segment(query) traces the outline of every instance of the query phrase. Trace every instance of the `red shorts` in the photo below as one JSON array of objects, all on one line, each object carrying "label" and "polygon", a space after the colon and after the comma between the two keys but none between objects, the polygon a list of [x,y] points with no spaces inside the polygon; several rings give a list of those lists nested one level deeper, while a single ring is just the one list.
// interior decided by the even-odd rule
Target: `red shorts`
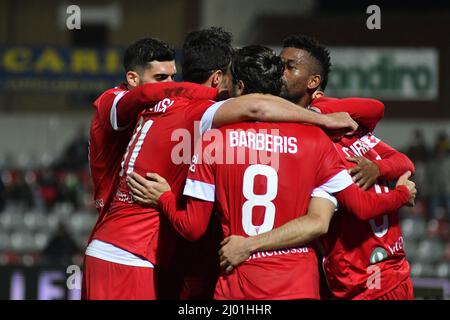
[{"label": "red shorts", "polygon": [[81,300],[152,300],[156,299],[154,273],[154,269],[146,267],[138,267],[119,264],[89,256],[85,256],[83,271],[82,290]]},{"label": "red shorts", "polygon": [[388,292],[382,296],[376,299],[379,300],[414,300],[414,296],[412,280],[409,276],[407,279],[402,282],[394,289]]}]

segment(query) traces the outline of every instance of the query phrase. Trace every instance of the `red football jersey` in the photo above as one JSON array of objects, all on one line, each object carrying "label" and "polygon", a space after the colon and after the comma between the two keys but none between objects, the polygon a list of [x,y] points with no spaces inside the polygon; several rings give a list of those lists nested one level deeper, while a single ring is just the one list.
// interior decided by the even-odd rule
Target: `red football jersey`
[{"label": "red football jersey", "polygon": [[[378,218],[367,221],[360,220],[343,209],[339,209],[334,215],[327,235],[321,238],[321,242],[324,252],[324,259],[323,264],[329,287],[337,298],[352,299],[375,299],[394,289],[397,285],[410,276],[410,270],[403,247],[403,239],[398,216],[395,212],[389,212]],[[343,138],[336,146],[343,157],[352,156],[363,156],[371,160],[381,160],[380,156],[375,150],[377,145],[382,142],[370,133],[361,137]],[[383,181],[378,181],[367,192],[386,193],[390,190]],[[355,163],[345,161],[347,168],[352,168]]]},{"label": "red football jersey", "polygon": [[[327,184],[329,192],[337,192],[349,186],[352,182],[334,145],[321,129],[314,126],[295,124],[255,123],[240,123],[207,132],[203,140],[215,142],[209,144],[204,142],[202,146],[197,148],[184,190],[185,195],[211,202],[216,202],[220,217],[224,236],[239,235],[247,237],[272,230],[297,217],[306,214],[310,198],[314,189]],[[316,252],[310,244],[301,247],[255,253],[245,262],[228,275],[222,274],[216,286],[215,299],[319,299],[318,272]]]},{"label": "red football jersey", "polygon": [[211,127],[214,113],[222,103],[209,100],[198,100],[179,97],[164,99],[154,107],[144,111],[141,115],[120,165],[120,172],[118,173],[119,185],[109,208],[103,219],[98,225],[93,235],[93,239],[97,239],[111,244],[144,258],[155,264],[160,264],[160,256],[156,254],[159,242],[164,242],[164,249],[170,255],[175,233],[173,230],[167,231],[160,229],[160,215],[157,210],[137,205],[133,200],[126,182],[127,175],[134,171],[143,176],[148,172],[154,172],[166,178],[174,193],[179,196],[185,181],[191,157],[190,152],[193,148],[193,140],[203,132]]},{"label": "red football jersey", "polygon": [[111,112],[116,98],[119,94],[123,94],[128,91],[125,85],[120,86],[106,91],[94,102],[95,113],[91,122],[89,142],[89,162],[91,174],[93,180],[95,205],[100,214],[110,201],[109,196],[113,194],[112,190],[117,186],[117,176],[116,172],[119,172],[120,160],[127,146],[134,128],[134,125],[124,130],[114,130],[111,120]]},{"label": "red football jersey", "polygon": [[[134,128],[139,115],[146,107],[150,107],[166,97],[179,96],[191,98],[214,99],[218,90],[191,83],[160,82],[145,84],[129,91],[125,84],[108,90],[98,97],[93,105],[95,112],[91,122],[89,142],[89,162],[91,174],[93,180],[95,204],[99,213],[99,217],[92,233],[94,234],[107,209],[115,193],[119,179],[120,163],[133,133]],[[155,115],[162,113],[163,107],[153,111]]]}]

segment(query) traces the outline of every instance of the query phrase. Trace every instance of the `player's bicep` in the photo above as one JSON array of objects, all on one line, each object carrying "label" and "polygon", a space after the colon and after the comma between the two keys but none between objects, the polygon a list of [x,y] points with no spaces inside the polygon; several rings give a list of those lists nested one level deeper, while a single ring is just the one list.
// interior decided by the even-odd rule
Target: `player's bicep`
[{"label": "player's bicep", "polygon": [[327,233],[330,222],[335,211],[336,207],[334,203],[325,198],[319,197],[315,197],[311,199],[309,204],[308,211],[307,215],[316,220],[317,224],[317,228],[320,230],[322,234]]},{"label": "player's bicep", "polygon": [[199,129],[200,130],[200,134],[202,134],[214,127],[218,127],[215,124],[217,123],[217,119],[221,117],[221,115],[223,112],[224,105],[229,100],[224,100],[226,101],[222,101],[216,102],[210,106],[206,109],[201,117]]}]

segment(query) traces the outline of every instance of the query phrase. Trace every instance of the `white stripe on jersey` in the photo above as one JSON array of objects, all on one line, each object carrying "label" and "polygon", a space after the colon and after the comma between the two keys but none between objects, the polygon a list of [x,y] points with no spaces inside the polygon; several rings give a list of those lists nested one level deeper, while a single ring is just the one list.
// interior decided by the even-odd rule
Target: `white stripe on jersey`
[{"label": "white stripe on jersey", "polygon": [[229,100],[230,99],[218,102],[217,102],[213,104],[204,112],[200,122],[199,130],[200,130],[199,134],[201,135],[212,128],[213,121],[215,113],[219,109],[222,104]]},{"label": "white stripe on jersey", "polygon": [[367,134],[359,139],[360,140],[365,144],[371,149],[375,147],[380,141],[380,139],[379,139],[372,134],[370,133]]},{"label": "white stripe on jersey", "polygon": [[125,129],[125,128],[118,127],[117,120],[117,108],[116,110],[117,105],[120,100],[127,92],[128,91],[122,91],[118,93],[117,94],[113,102],[113,104],[110,113],[110,120],[112,128],[116,131],[119,131]]},{"label": "white stripe on jersey", "polygon": [[119,264],[131,266],[142,267],[154,268],[154,265],[149,261],[141,258],[127,251],[106,242],[98,240],[93,240],[89,245],[86,250],[85,254],[99,259]]},{"label": "white stripe on jersey", "polygon": [[337,209],[338,204],[337,199],[332,195],[323,190],[319,187],[314,189],[311,195],[312,198],[316,197],[317,198],[323,198],[328,200],[332,202]]},{"label": "white stripe on jersey", "polygon": [[353,180],[347,170],[344,169],[330,179],[322,185],[314,189],[310,197],[318,197],[325,198],[333,202],[337,208],[338,202],[332,194],[341,191],[345,189],[349,186],[353,184]]},{"label": "white stripe on jersey", "polygon": [[203,200],[213,202],[215,201],[215,185],[200,181],[196,180],[188,179],[186,179],[186,182],[183,194],[187,196],[189,196]]}]

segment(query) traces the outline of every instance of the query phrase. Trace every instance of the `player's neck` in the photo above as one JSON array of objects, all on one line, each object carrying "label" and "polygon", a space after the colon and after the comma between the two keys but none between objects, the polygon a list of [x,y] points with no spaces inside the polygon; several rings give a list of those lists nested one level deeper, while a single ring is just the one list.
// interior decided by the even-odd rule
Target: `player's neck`
[{"label": "player's neck", "polygon": [[311,102],[312,101],[311,96],[307,95],[304,95],[304,96],[300,98],[296,101],[294,103],[301,107],[306,108]]}]

